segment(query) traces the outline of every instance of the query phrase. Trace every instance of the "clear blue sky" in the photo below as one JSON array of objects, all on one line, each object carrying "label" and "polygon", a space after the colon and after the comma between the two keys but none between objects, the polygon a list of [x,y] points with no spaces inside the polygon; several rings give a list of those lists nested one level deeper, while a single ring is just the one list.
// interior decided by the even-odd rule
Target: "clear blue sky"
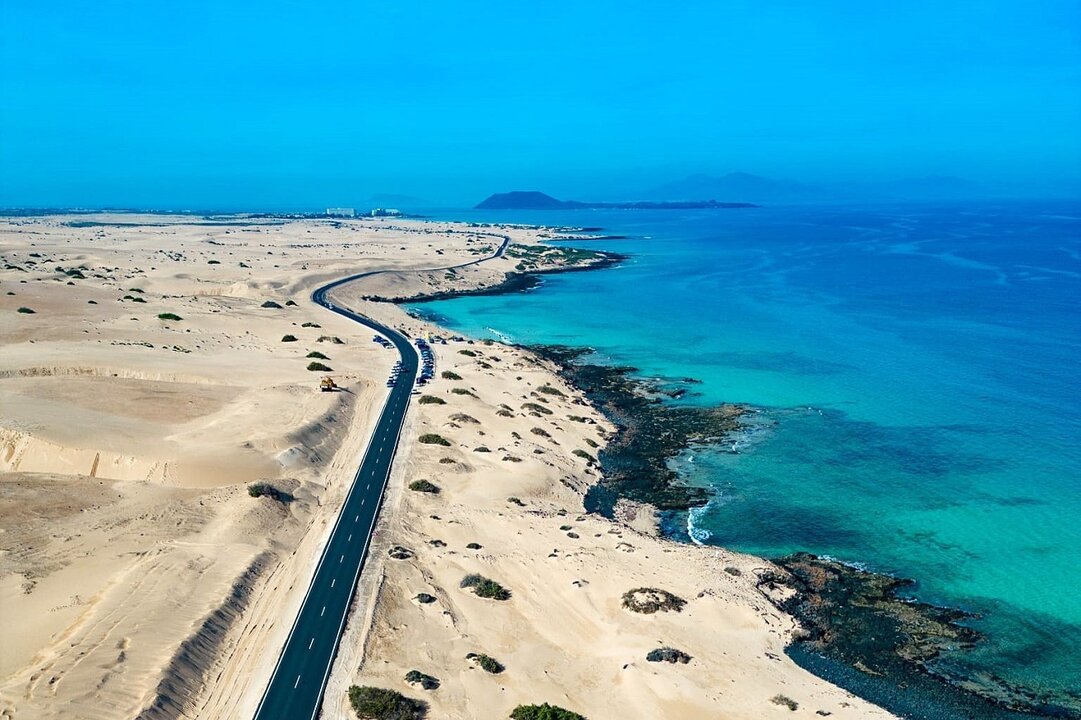
[{"label": "clear blue sky", "polygon": [[176,208],[308,208],[337,204],[360,205],[372,193],[406,193],[438,203],[473,203],[494,190],[533,189],[584,199],[627,194],[691,173],[743,171],[808,181],[873,179],[942,174],[989,180],[1015,178],[1034,186],[1081,175],[1081,7],[1078,0],[910,0],[898,4],[860,1],[564,2],[245,2],[234,0],[155,2],[1,0],[0,206],[130,206]]}]

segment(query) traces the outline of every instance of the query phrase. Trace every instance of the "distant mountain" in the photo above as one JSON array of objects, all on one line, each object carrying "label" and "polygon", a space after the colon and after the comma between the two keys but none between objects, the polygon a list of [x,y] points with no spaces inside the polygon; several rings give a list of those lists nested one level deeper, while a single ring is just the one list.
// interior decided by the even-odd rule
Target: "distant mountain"
[{"label": "distant mountain", "polygon": [[697,174],[659,186],[643,194],[651,199],[663,201],[676,201],[700,198],[724,198],[730,201],[755,202],[785,202],[820,199],[825,194],[820,188],[789,180],[777,180],[742,172],[735,172],[720,176]]},{"label": "distant mountain", "polygon": [[495,193],[474,207],[476,209],[566,209],[566,203],[539,191],[512,191],[504,193]]},{"label": "distant mountain", "polygon": [[746,207],[754,207],[748,203],[719,202],[712,200],[703,200],[668,202],[642,201],[626,202],[596,202],[562,201],[538,191],[514,191],[493,194],[474,207],[478,209],[550,210],[565,209],[712,209]]}]

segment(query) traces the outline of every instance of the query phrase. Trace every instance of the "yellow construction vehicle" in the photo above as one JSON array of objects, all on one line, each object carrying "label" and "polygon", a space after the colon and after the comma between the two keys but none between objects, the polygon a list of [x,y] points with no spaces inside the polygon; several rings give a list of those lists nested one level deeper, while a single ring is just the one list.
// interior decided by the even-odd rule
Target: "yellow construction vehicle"
[{"label": "yellow construction vehicle", "polygon": [[339,388],[331,377],[328,376],[321,379],[320,384],[320,390],[323,392],[333,392],[339,389]]}]

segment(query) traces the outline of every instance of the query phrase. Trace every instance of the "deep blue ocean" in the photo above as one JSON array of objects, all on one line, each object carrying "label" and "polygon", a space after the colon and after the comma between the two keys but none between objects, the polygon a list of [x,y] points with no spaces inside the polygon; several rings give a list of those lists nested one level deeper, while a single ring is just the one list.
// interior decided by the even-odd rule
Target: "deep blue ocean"
[{"label": "deep blue ocean", "polygon": [[1081,203],[1030,202],[856,207],[797,207],[699,211],[461,212],[452,219],[604,227],[604,233],[629,237],[573,244],[626,253],[632,258],[613,270],[545,276],[540,287],[527,293],[459,298],[417,306],[465,334],[520,342],[593,346],[601,362],[633,365],[646,378],[702,380],[681,403],[741,402],[760,408],[748,431],[717,448],[695,448],[676,461],[688,482],[713,489],[709,505],[674,519],[673,534],[771,557],[800,549],[916,580],[919,599],[974,611],[987,641],[962,661],[966,672],[985,670],[1037,690],[1081,691]]}]

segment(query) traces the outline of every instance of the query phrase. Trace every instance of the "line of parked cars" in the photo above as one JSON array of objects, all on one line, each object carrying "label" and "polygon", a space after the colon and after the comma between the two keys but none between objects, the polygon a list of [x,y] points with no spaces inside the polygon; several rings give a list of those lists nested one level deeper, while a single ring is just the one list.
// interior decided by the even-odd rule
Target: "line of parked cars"
[{"label": "line of parked cars", "polygon": [[415,342],[421,355],[422,365],[419,376],[417,380],[417,385],[424,385],[434,377],[434,355],[428,342],[422,338],[417,338]]}]

